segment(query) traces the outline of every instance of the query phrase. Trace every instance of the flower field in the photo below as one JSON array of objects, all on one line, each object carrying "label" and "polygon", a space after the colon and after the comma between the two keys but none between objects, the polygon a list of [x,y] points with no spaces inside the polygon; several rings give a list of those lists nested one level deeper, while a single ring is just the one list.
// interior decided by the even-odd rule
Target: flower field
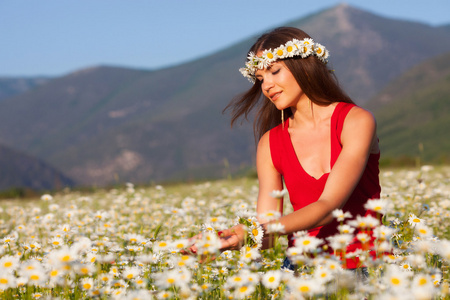
[{"label": "flower field", "polygon": [[[340,234],[327,241],[311,238],[300,232],[296,236],[295,246],[286,251],[287,241],[285,236],[278,237],[273,249],[260,251],[257,247],[245,247],[239,251],[217,253],[218,245],[217,232],[236,224],[238,216],[251,220],[254,215],[258,190],[257,180],[248,178],[181,185],[138,187],[128,184],[121,188],[84,193],[75,191],[64,191],[32,200],[1,200],[0,205],[0,297],[6,299],[227,299],[450,299],[449,283],[450,243],[450,169],[446,167],[434,167],[425,166],[420,169],[381,171],[382,199],[369,203],[373,211],[384,214],[383,223],[355,216],[354,221],[349,221],[342,212],[335,211],[335,217],[341,220]],[[368,277],[342,268],[339,259],[323,250],[325,241],[335,251],[352,238],[355,228],[371,228],[376,239],[374,250],[378,253],[392,253],[372,260],[365,251],[347,255],[357,255],[367,267]],[[180,251],[190,244],[189,238],[201,231],[204,237],[198,242],[198,256],[184,254]],[[295,272],[281,268],[286,254],[297,266]],[[357,238],[362,241],[371,237],[359,234]],[[291,211],[289,204],[285,200],[285,211]]]}]

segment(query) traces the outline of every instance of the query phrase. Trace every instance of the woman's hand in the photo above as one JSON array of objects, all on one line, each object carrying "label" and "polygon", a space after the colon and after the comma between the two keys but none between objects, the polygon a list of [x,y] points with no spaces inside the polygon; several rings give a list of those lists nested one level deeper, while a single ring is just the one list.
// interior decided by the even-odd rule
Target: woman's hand
[{"label": "woman's hand", "polygon": [[[246,233],[243,225],[239,224],[233,227],[217,232],[218,240],[214,241],[211,238],[211,243],[217,242],[218,251],[221,253],[228,250],[239,250],[243,245],[245,241]],[[215,255],[213,252],[205,254],[204,250],[205,240],[206,237],[203,232],[189,239],[192,244],[188,249],[180,251],[183,254],[199,255],[201,263],[213,260],[217,257]]]},{"label": "woman's hand", "polygon": [[242,224],[238,224],[238,225],[232,227],[218,232],[218,235],[220,239],[221,245],[220,250],[221,252],[229,250],[239,250],[244,244],[247,233]]}]

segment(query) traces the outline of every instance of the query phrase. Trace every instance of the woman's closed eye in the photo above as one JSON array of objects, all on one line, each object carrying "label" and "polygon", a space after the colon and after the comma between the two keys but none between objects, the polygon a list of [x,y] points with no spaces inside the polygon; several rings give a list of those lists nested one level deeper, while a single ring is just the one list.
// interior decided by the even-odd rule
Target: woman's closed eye
[{"label": "woman's closed eye", "polygon": [[[272,75],[275,75],[279,73],[281,69],[282,68],[280,68],[275,70],[271,71],[273,70],[270,71]],[[256,79],[261,83],[263,83],[263,76],[256,76]]]}]

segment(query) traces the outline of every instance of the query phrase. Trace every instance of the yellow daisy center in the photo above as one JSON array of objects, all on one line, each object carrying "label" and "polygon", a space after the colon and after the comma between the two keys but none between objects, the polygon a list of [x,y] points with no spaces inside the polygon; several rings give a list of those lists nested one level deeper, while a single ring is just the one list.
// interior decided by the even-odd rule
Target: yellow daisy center
[{"label": "yellow daisy center", "polygon": [[298,289],[302,292],[305,293],[305,292],[309,292],[309,290],[310,290],[308,286],[302,286]]},{"label": "yellow daisy center", "polygon": [[41,278],[37,275],[31,275],[30,278],[32,280],[38,280]]}]

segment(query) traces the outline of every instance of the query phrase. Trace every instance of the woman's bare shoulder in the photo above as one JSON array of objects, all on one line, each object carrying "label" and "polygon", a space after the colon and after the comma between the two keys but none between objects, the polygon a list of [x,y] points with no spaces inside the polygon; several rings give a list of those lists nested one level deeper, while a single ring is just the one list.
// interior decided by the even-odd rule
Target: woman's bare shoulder
[{"label": "woman's bare shoulder", "polygon": [[270,130],[263,134],[263,135],[260,139],[258,143],[258,150],[261,147],[269,147],[270,143]]},{"label": "woman's bare shoulder", "polygon": [[344,126],[344,128],[347,127],[347,129],[352,129],[356,130],[361,129],[360,125],[364,128],[371,128],[376,127],[376,120],[373,114],[369,111],[363,108],[358,106],[353,106],[350,110],[348,114],[345,119]]}]

